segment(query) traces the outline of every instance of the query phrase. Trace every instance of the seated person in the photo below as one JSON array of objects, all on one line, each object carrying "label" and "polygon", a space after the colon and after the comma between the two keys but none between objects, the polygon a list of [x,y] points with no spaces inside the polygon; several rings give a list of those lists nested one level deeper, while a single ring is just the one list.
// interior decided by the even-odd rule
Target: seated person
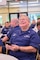
[{"label": "seated person", "polygon": [[[37,32],[39,36],[40,39],[40,21],[37,21],[37,26],[38,32]],[[40,53],[40,45],[39,47],[39,55]]]},{"label": "seated person", "polygon": [[31,24],[30,28],[34,28],[36,24],[36,21],[34,19]]},{"label": "seated person", "polygon": [[39,37],[37,33],[31,29],[29,29],[30,25],[30,22],[28,16],[23,15],[19,17],[19,29],[16,30],[16,28],[13,34],[12,33],[11,37],[8,37],[11,35],[9,34],[8,33],[6,38],[2,39],[3,42],[7,40],[7,37],[10,38],[9,42],[10,40],[11,45],[6,44],[6,49],[9,50],[9,54],[13,56],[18,58],[20,60],[36,60],[35,56],[36,54],[37,49],[39,49],[39,44],[40,42]]},{"label": "seated person", "polygon": [[[18,19],[16,18],[12,19],[14,20],[11,20],[10,26],[11,24],[11,28],[7,33],[7,35],[3,38],[2,39],[3,43],[4,42],[10,39],[11,35],[15,32],[14,31],[18,29],[19,27]],[[9,34],[9,37],[6,36]]]},{"label": "seated person", "polygon": [[5,24],[4,28],[3,28],[1,33],[3,34],[7,34],[7,33],[9,30],[9,22],[5,22]]},{"label": "seated person", "polygon": [[19,28],[18,24],[18,20],[19,19],[15,18],[11,20],[10,25],[11,25],[10,30],[7,32],[7,36],[9,33],[9,37],[6,36],[2,38],[3,40],[4,46],[2,52],[3,53],[5,53],[5,43],[8,39],[9,42],[9,38],[10,40],[12,33],[13,35],[13,32]]},{"label": "seated person", "polygon": [[17,18],[13,18],[10,23],[11,28],[19,27],[18,26],[18,19]]}]

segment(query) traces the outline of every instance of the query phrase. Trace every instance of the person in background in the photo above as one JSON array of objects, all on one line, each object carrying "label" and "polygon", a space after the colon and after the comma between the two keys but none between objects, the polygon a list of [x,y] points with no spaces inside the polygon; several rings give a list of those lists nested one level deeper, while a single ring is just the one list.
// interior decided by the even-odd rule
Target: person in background
[{"label": "person in background", "polygon": [[[13,21],[12,19],[10,24],[11,28],[8,32],[7,35],[3,38],[2,39],[3,42],[8,41],[6,40],[10,40],[9,39],[14,32],[14,31],[18,29],[19,27],[18,19],[16,18],[13,19]],[[7,36],[9,33],[9,37]]]},{"label": "person in background", "polygon": [[3,34],[7,34],[7,33],[9,30],[9,22],[5,22],[5,24],[4,28],[3,28],[1,33]]},{"label": "person in background", "polygon": [[37,22],[37,24],[38,34],[40,37],[40,22]]},{"label": "person in background", "polygon": [[[40,42],[39,37],[37,33],[31,29],[29,29],[30,25],[30,22],[28,16],[23,15],[19,17],[19,29],[15,30],[11,37],[9,41],[10,41],[11,45],[6,44],[6,49],[9,50],[9,54],[19,59],[20,60],[36,60],[35,56],[38,48],[39,48],[39,45],[38,45]],[[8,33],[7,38],[9,35]]]},{"label": "person in background", "polygon": [[[37,22],[37,26],[38,32],[37,31],[38,34],[40,39],[40,20],[39,18]],[[39,47],[39,55],[40,53],[40,45]]]},{"label": "person in background", "polygon": [[[1,38],[4,38],[7,33],[9,30],[9,22],[5,22],[5,25],[1,32],[2,35]],[[6,49],[5,48],[5,43],[3,43],[4,48],[3,46],[2,50],[2,54],[3,52],[5,54]]]},{"label": "person in background", "polygon": [[38,17],[37,22],[40,22],[40,18],[39,19]]},{"label": "person in background", "polygon": [[[40,24],[40,18],[38,18],[36,23],[34,23],[35,25],[33,29],[33,30],[37,33],[40,28],[38,27]],[[38,26],[37,27],[37,25],[38,25]],[[40,33],[39,32],[39,34],[40,34]]]},{"label": "person in background", "polygon": [[30,28],[34,28],[36,24],[36,22],[37,21],[33,20],[32,21]]},{"label": "person in background", "polygon": [[[4,43],[4,47],[3,47],[2,51],[4,54],[6,50],[5,49],[5,42],[10,40],[11,37],[14,32],[14,31],[18,29],[18,20],[19,19],[15,18],[11,20],[10,25],[11,26],[9,31],[7,32],[6,36],[2,38],[2,42]],[[8,36],[7,37],[7,35],[8,35]]]},{"label": "person in background", "polygon": [[[8,31],[7,35],[9,35],[9,37],[6,36],[9,40],[12,34],[13,34],[15,30],[19,29],[19,25],[18,18],[13,18],[15,19],[12,19],[10,24],[11,28],[10,26],[10,31]],[[6,40],[4,39],[3,39],[4,41]],[[5,38],[5,37],[4,36],[4,38]]]},{"label": "person in background", "polygon": [[11,21],[10,26],[14,28],[14,27],[18,26],[18,18],[13,18]]}]

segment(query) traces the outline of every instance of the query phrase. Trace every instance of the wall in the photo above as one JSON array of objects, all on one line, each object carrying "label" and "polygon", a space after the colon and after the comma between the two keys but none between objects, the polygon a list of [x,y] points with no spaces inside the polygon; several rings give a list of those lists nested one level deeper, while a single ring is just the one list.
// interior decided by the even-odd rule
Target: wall
[{"label": "wall", "polygon": [[3,24],[7,21],[8,15],[8,13],[12,13],[23,12],[27,12],[31,13],[40,12],[40,6],[36,7],[35,6],[33,7],[27,7],[29,8],[25,7],[20,8],[18,7],[11,7],[10,6],[9,11],[7,7],[3,8],[0,8],[0,16],[2,16],[2,22],[3,20],[2,24]]},{"label": "wall", "polygon": [[0,8],[0,16],[2,16],[2,24],[5,25],[3,24],[7,21],[8,17],[8,13],[15,13],[19,11],[19,8],[10,8],[8,11],[8,8]]}]

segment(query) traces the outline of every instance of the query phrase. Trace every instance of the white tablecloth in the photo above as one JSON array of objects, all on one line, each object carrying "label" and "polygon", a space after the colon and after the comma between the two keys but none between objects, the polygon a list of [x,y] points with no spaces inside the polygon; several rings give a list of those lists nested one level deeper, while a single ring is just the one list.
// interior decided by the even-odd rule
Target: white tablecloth
[{"label": "white tablecloth", "polygon": [[0,60],[18,60],[18,59],[12,56],[4,54],[0,54]]}]

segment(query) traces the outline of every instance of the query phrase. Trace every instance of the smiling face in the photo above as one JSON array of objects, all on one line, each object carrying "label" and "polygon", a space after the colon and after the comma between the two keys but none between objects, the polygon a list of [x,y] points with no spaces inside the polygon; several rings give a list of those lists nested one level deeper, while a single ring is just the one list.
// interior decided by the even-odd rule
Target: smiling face
[{"label": "smiling face", "polygon": [[21,17],[20,15],[19,22],[19,26],[22,28],[28,27],[30,22],[28,16],[22,15]]}]

